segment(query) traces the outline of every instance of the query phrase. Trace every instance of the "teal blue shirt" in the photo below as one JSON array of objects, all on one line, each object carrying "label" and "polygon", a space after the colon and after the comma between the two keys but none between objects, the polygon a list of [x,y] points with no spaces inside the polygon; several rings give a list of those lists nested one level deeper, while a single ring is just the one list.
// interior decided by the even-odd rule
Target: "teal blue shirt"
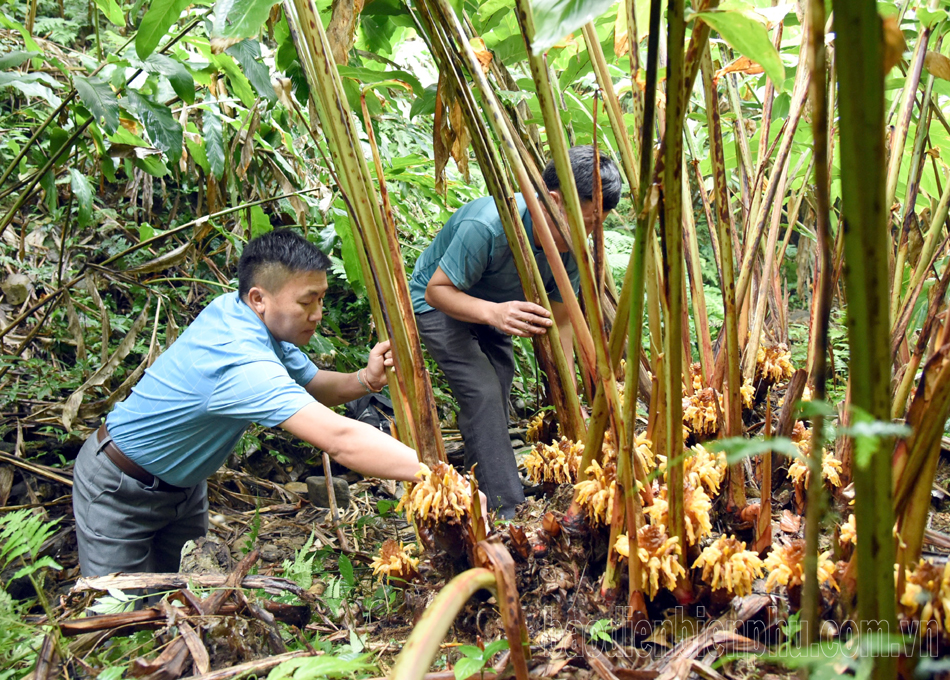
[{"label": "teal blue shirt", "polygon": [[[440,267],[455,287],[474,297],[494,302],[505,302],[525,299],[512,252],[493,198],[485,197],[471,202],[456,211],[419,258],[409,282],[410,294],[415,314],[433,310],[425,301],[425,290],[436,269]],[[527,239],[535,257],[549,300],[559,303],[562,299],[547,259],[542,250],[534,244],[532,220],[523,197],[520,193],[515,196],[527,234]],[[576,296],[579,286],[579,276],[576,263],[571,253],[560,253]]]},{"label": "teal blue shirt", "polygon": [[213,300],[178,339],[146,371],[129,396],[106,417],[107,426],[117,446],[131,460],[168,483],[178,486],[193,486],[213,474],[223,464],[251,422],[267,426],[278,425],[315,400],[303,387],[317,374],[317,367],[302,351],[290,343],[277,341],[257,315],[233,292]]}]

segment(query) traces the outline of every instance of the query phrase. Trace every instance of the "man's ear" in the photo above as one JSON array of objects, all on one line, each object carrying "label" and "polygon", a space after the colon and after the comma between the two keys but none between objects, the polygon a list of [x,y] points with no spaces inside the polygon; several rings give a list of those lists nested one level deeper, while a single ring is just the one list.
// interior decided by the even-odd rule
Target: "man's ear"
[{"label": "man's ear", "polygon": [[549,191],[551,198],[554,202],[559,208],[563,209],[564,205],[564,201],[563,196],[560,190]]},{"label": "man's ear", "polygon": [[247,293],[247,303],[256,313],[263,313],[265,307],[264,294],[263,289],[257,286],[253,286]]}]

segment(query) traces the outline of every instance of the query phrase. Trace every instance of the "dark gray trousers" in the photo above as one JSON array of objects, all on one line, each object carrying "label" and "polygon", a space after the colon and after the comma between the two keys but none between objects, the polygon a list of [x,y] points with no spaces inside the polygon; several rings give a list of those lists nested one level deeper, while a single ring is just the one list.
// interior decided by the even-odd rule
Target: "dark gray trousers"
[{"label": "dark gray trousers", "polygon": [[437,309],[416,315],[418,330],[427,350],[445,374],[453,395],[459,405],[458,423],[464,442],[465,466],[467,470],[477,462],[475,470],[480,489],[486,494],[490,507],[506,518],[513,517],[516,506],[525,500],[508,432],[508,408],[510,391],[515,369],[511,338],[492,326],[457,321]]},{"label": "dark gray trousers", "polygon": [[139,573],[144,572],[174,573],[179,571],[181,549],[186,542],[205,535],[208,528],[208,499],[206,481],[177,493],[157,490],[157,481],[150,487],[130,477],[118,469],[101,449],[94,431],[78,453],[74,469],[73,503],[80,565],[82,576],[103,576],[117,572]]}]

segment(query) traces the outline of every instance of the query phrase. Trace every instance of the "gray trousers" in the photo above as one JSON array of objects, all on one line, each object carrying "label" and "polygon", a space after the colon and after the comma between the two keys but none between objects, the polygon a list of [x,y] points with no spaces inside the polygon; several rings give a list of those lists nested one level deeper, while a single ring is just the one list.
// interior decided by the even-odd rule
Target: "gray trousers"
[{"label": "gray trousers", "polygon": [[74,468],[73,504],[81,572],[84,577],[102,576],[117,572],[137,572],[174,573],[179,571],[181,549],[186,541],[204,536],[208,528],[208,502],[206,481],[178,492],[158,491],[158,479],[149,487],[123,473],[100,449],[96,431],[87,440],[78,454]]},{"label": "gray trousers", "polygon": [[465,467],[469,469],[477,462],[475,470],[480,489],[486,494],[490,507],[506,518],[513,517],[516,506],[525,500],[508,432],[508,408],[510,391],[515,369],[511,338],[492,326],[457,321],[437,309],[416,315],[418,330],[427,350],[445,374],[453,395],[459,405],[458,423],[464,442]]}]

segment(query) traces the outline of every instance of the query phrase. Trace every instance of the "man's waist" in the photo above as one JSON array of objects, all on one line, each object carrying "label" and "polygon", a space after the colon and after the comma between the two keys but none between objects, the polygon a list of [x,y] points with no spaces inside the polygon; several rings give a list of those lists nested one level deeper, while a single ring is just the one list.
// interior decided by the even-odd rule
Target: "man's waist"
[{"label": "man's waist", "polygon": [[158,480],[156,490],[171,492],[183,491],[186,489],[168,483],[149,472],[126,456],[114,442],[104,421],[97,432],[97,438],[100,448],[118,469],[130,477],[150,487]]}]

